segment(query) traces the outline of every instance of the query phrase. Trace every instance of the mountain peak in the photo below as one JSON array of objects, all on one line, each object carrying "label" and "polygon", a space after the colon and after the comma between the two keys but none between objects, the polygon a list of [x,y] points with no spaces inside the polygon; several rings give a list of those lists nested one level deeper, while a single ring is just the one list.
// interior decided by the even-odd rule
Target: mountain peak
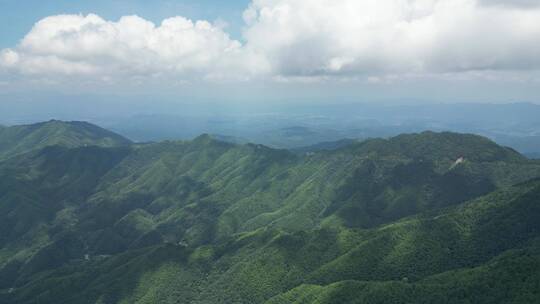
[{"label": "mountain peak", "polygon": [[191,141],[193,144],[198,145],[208,145],[215,144],[234,146],[236,143],[230,141],[222,140],[213,135],[205,133],[198,136]]},{"label": "mountain peak", "polygon": [[500,146],[488,138],[472,134],[465,134],[450,132],[440,132],[426,131],[421,133],[403,134],[387,139],[372,139],[353,145],[353,148],[361,152],[372,153],[376,153],[379,155],[402,155],[411,158],[450,159],[455,160],[462,157],[469,160],[481,162],[487,161],[510,160],[524,160],[524,157],[513,149]]},{"label": "mountain peak", "polygon": [[200,135],[193,139],[193,141],[208,141],[213,140],[213,138],[210,134],[204,133]]},{"label": "mountain peak", "polygon": [[93,146],[112,147],[128,145],[132,142],[118,134],[87,122],[75,121],[68,122],[57,120],[50,120],[50,121],[26,125],[20,125],[2,128],[0,130],[0,158],[6,158],[33,150],[55,145],[67,147]]}]

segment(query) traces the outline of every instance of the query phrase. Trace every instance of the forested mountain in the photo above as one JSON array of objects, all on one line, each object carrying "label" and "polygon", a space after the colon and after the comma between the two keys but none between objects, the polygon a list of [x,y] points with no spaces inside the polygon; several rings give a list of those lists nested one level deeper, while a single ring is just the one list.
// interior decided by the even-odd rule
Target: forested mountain
[{"label": "forested mountain", "polygon": [[56,145],[68,147],[75,147],[96,145],[106,147],[120,146],[130,144],[130,141],[119,135],[91,124],[84,122],[65,122],[54,120],[47,122],[29,125],[24,125],[8,127],[0,127],[0,159],[9,157],[14,155],[49,146]]},{"label": "forested mountain", "polygon": [[[205,134],[191,141],[132,144],[121,137],[86,123],[51,122],[24,127],[32,132],[1,131],[4,160],[0,162],[0,303],[404,303],[533,303],[540,298],[540,163],[476,135],[425,132],[384,139],[374,139],[303,153],[272,149],[261,145],[225,143]],[[52,132],[51,125],[59,125],[70,131]],[[45,141],[32,141],[39,134],[48,134]]]}]

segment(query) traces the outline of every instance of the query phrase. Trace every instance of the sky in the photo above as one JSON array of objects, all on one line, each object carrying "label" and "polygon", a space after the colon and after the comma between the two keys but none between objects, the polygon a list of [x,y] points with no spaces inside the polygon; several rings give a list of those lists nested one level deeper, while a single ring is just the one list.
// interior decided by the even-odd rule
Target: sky
[{"label": "sky", "polygon": [[76,96],[104,96],[125,101],[141,95],[170,100],[216,100],[244,102],[349,102],[409,101],[432,102],[540,102],[540,2],[536,0],[261,0],[138,1],[115,0],[72,1],[0,0],[0,102],[57,99],[75,102]]}]

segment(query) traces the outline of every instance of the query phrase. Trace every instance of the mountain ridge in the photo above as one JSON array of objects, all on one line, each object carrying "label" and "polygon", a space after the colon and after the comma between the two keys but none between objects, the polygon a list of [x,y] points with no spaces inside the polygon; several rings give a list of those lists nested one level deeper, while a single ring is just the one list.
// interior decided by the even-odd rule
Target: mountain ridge
[{"label": "mountain ridge", "polygon": [[[535,240],[540,237],[540,184],[540,164],[482,137],[468,134],[423,132],[384,139],[372,139],[338,148],[305,155],[255,144],[236,144],[224,142],[204,134],[192,140],[113,146],[47,146],[13,156],[0,162],[0,303],[173,303],[180,298],[190,303],[293,303],[309,303],[322,296],[320,303],[339,303],[338,298],[354,304],[353,298],[375,297],[383,304],[381,292],[394,287],[396,297],[409,299],[416,283],[425,291],[419,297],[427,302],[439,299],[433,286],[444,296],[456,296],[436,275],[447,276],[453,284],[463,283],[463,294],[475,293],[466,277],[471,272],[486,282],[497,285],[503,282],[496,275],[511,276],[512,262],[521,267],[531,260],[537,261]],[[522,278],[534,281],[534,273],[527,272]],[[508,291],[515,300],[516,285]],[[359,289],[368,291],[365,296],[354,292]],[[480,304],[488,298],[478,297]],[[533,291],[532,298],[540,296]]]},{"label": "mountain ridge", "polygon": [[68,147],[78,147],[88,145],[95,145],[107,147],[131,145],[131,141],[117,134],[89,123],[77,121],[67,122],[55,120],[34,124],[13,126],[0,129],[0,158],[7,158],[22,153],[52,145],[60,145]]}]

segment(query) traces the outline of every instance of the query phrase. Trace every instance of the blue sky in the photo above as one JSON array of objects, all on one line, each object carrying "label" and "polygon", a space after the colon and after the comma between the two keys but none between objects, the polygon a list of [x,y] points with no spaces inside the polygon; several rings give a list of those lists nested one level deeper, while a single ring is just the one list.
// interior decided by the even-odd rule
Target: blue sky
[{"label": "blue sky", "polygon": [[228,0],[224,1],[200,0],[195,1],[183,0],[154,0],[150,1],[138,0],[56,0],[52,1],[36,0],[0,0],[0,49],[14,46],[32,27],[36,21],[48,16],[60,14],[81,14],[95,13],[109,20],[116,20],[122,16],[134,14],[157,23],[166,18],[178,15],[184,16],[196,20],[201,19],[213,21],[220,18],[229,24],[229,33],[237,39],[241,39],[242,12],[249,5],[250,0]]}]

